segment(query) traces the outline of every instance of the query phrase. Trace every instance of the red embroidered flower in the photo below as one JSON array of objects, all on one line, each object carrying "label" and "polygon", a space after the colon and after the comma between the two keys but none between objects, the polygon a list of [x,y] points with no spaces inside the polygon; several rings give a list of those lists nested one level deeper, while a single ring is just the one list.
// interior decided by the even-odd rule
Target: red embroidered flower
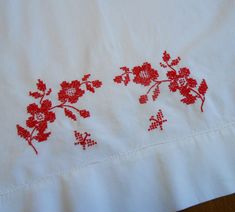
[{"label": "red embroidered flower", "polygon": [[[113,80],[115,83],[127,85],[132,82],[146,86],[148,89],[144,94],[139,96],[139,104],[146,104],[150,99],[149,97],[151,94],[153,102],[157,100],[161,92],[160,90],[160,86],[167,83],[170,91],[174,92],[179,91],[180,95],[184,97],[180,101],[185,104],[189,105],[194,104],[198,99],[201,103],[200,108],[203,113],[203,107],[206,98],[205,95],[208,89],[207,81],[204,79],[199,83],[199,87],[196,80],[190,77],[190,70],[186,67],[181,68],[177,69],[181,59],[180,57],[172,58],[170,54],[164,50],[162,58],[163,62],[160,62],[160,66],[165,69],[169,69],[166,74],[167,78],[159,79],[158,71],[153,69],[150,64],[146,62],[141,66],[136,66],[131,69],[125,66],[120,69],[124,72],[120,75],[115,76]],[[163,119],[162,111],[159,111],[156,118],[152,117],[150,121],[153,121],[149,129],[150,130],[160,127],[162,130],[162,123],[167,121]]]},{"label": "red embroidered flower", "polygon": [[141,84],[145,86],[148,86],[153,80],[157,79],[159,75],[158,74],[157,70],[155,70],[152,68],[150,63],[145,62],[142,66],[138,66],[134,67],[132,71],[134,75],[133,83],[134,81],[137,84]]},{"label": "red embroidered flower", "polygon": [[61,85],[62,90],[58,92],[58,99],[62,102],[68,101],[68,102],[72,103],[76,103],[80,97],[82,97],[85,92],[85,91],[80,88],[81,84],[78,80],[75,80],[70,83],[65,81],[62,82]]},{"label": "red embroidered flower", "polygon": [[180,68],[179,72],[178,73],[174,70],[168,71],[167,74],[168,79],[172,80],[171,81],[169,85],[169,89],[173,92],[175,92],[182,89],[186,92],[188,89],[188,92],[190,92],[190,88],[195,88],[197,85],[197,81],[194,79],[189,77],[190,75],[190,70],[187,68]]},{"label": "red embroidered flower", "polygon": [[[80,88],[83,84],[87,91],[94,93],[96,88],[102,87],[102,82],[98,80],[94,80],[92,81],[88,80],[91,74],[85,74],[82,79],[82,83],[77,80],[70,82],[63,81],[61,84],[62,89],[58,92],[58,99],[63,102],[56,105],[52,105],[52,102],[48,99],[44,99],[51,95],[52,90],[50,87],[48,90],[46,85],[43,81],[39,79],[36,85],[37,87],[37,91],[30,91],[29,95],[38,100],[39,104],[34,103],[27,106],[27,112],[31,115],[26,121],[26,126],[31,130],[25,128],[18,124],[16,126],[17,130],[17,134],[28,142],[28,144],[32,147],[36,154],[39,154],[32,141],[42,142],[47,141],[52,132],[47,131],[48,126],[48,122],[53,123],[56,118],[55,114],[53,111],[57,108],[63,109],[66,117],[70,118],[71,120],[75,121],[77,120],[76,111],[81,117],[86,118],[90,117],[90,112],[85,109],[79,109],[72,105],[68,104],[68,102],[72,103],[76,103],[81,96],[86,92]],[[86,139],[85,143],[80,144],[85,148],[87,146],[91,146],[97,143],[90,139]]]},{"label": "red embroidered flower", "polygon": [[26,122],[26,125],[31,128],[36,127],[36,129],[41,130],[39,129],[46,128],[47,126],[47,122],[51,122],[50,123],[54,122],[54,121],[56,117],[54,112],[50,111],[52,104],[50,100],[44,100],[41,104],[40,108],[36,103],[30,104],[27,108],[27,112],[31,115]]}]

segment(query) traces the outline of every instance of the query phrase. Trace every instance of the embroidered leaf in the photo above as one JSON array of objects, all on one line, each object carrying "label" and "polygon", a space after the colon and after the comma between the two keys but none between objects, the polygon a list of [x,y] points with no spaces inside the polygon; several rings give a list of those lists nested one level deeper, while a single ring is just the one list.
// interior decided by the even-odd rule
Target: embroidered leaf
[{"label": "embroidered leaf", "polygon": [[158,85],[154,90],[153,93],[152,98],[154,102],[158,97],[160,93],[160,90]]},{"label": "embroidered leaf", "polygon": [[86,87],[86,89],[91,92],[94,93],[95,93],[95,89],[89,84],[87,82]]},{"label": "embroidered leaf", "polygon": [[87,74],[83,76],[82,81],[84,81],[88,80],[88,79],[90,76],[90,74]]},{"label": "embroidered leaf", "polygon": [[173,60],[172,59],[171,66],[175,66],[179,64],[180,58],[179,56],[178,58],[177,58]]},{"label": "embroidered leaf", "polygon": [[139,99],[140,104],[144,104],[147,103],[148,99],[148,96],[146,95],[141,95]]},{"label": "embroidered leaf", "polygon": [[203,79],[198,89],[198,92],[204,96],[206,93],[208,89],[207,83],[206,83],[205,79]]},{"label": "embroidered leaf", "polygon": [[39,133],[33,138],[39,142],[43,142],[47,140],[51,133],[52,132],[47,132],[49,133]]},{"label": "embroidered leaf", "polygon": [[98,143],[91,139],[86,139],[87,145],[87,147],[90,147],[97,144]]},{"label": "embroidered leaf", "polygon": [[119,84],[122,83],[122,76],[117,76],[112,80],[115,82]]},{"label": "embroidered leaf", "polygon": [[39,97],[43,97],[41,96],[43,95],[38,92],[29,92],[30,93],[28,94],[36,99],[41,98]]},{"label": "embroidered leaf", "polygon": [[50,95],[52,91],[51,87],[47,92],[46,95]]},{"label": "embroidered leaf", "polygon": [[37,87],[38,89],[39,90],[44,92],[46,89],[46,85],[42,80],[38,79]]},{"label": "embroidered leaf", "polygon": [[159,126],[157,122],[152,122],[149,127],[148,130],[149,131],[159,128],[157,127]]},{"label": "embroidered leaf", "polygon": [[74,131],[74,133],[76,140],[80,140],[78,141],[83,140],[83,137],[81,133],[77,131]]},{"label": "embroidered leaf", "polygon": [[75,121],[77,120],[76,115],[71,111],[66,108],[64,108],[64,111],[65,115]]},{"label": "embroidered leaf", "polygon": [[30,137],[30,132],[24,128],[19,125],[16,125],[17,129],[17,131],[18,135],[26,140]]},{"label": "embroidered leaf", "polygon": [[94,80],[93,82],[92,80],[92,85],[96,88],[98,88],[102,86],[102,82],[98,80]]},{"label": "embroidered leaf", "polygon": [[90,117],[90,112],[86,110],[80,110],[79,112],[81,117],[86,118]]},{"label": "embroidered leaf", "polygon": [[188,105],[190,104],[194,104],[197,98],[197,97],[190,94],[188,96],[182,99],[181,98],[181,102],[182,102]]},{"label": "embroidered leaf", "polygon": [[162,58],[164,62],[167,62],[171,59],[170,54],[165,51],[164,50],[163,57]]},{"label": "embroidered leaf", "polygon": [[128,71],[129,73],[129,68],[127,67],[120,67],[120,69],[127,73]]}]

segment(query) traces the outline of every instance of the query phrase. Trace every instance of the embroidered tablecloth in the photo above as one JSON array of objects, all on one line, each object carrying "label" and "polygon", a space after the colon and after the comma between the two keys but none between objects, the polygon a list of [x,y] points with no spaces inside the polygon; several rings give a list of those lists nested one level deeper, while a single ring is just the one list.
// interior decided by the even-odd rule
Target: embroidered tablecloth
[{"label": "embroidered tablecloth", "polygon": [[180,0],[126,0],[90,0],[4,1],[0,1],[0,91],[1,97],[0,112],[1,132],[0,149],[0,211],[45,211],[134,211],[176,211],[215,198],[235,192],[235,15],[235,2],[231,0],[184,1]]}]

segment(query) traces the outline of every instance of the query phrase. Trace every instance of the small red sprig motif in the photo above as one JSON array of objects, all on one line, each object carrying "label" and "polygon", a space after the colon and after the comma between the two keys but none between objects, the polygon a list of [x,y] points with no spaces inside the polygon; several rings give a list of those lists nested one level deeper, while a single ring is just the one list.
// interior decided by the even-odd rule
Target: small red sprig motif
[{"label": "small red sprig motif", "polygon": [[93,140],[89,138],[92,135],[86,132],[82,133],[81,133],[77,131],[74,131],[75,137],[77,141],[73,144],[77,145],[81,145],[84,151],[87,147],[89,147],[93,146],[97,144],[98,143]]},{"label": "small red sprig motif", "polygon": [[166,78],[160,80],[158,71],[152,67],[150,63],[146,62],[139,66],[134,66],[133,68],[123,67],[119,68],[124,72],[122,74],[117,76],[113,79],[115,83],[121,84],[122,82],[126,87],[131,81],[142,86],[149,87],[145,94],[140,95],[139,100],[139,104],[145,104],[150,100],[149,96],[151,95],[153,101],[157,100],[160,94],[160,84],[167,83],[170,91],[174,92],[178,91],[183,98],[181,98],[181,102],[188,105],[196,103],[196,100],[200,100],[200,109],[203,113],[203,107],[205,100],[205,95],[208,89],[208,87],[205,79],[203,79],[199,85],[195,79],[190,76],[191,72],[189,68],[185,67],[180,67],[177,71],[177,68],[180,62],[181,58],[179,57],[172,59],[169,53],[168,54],[165,50],[162,57],[163,61],[159,64],[163,69],[167,69]]},{"label": "small red sprig motif", "polygon": [[85,109],[79,109],[72,105],[78,102],[78,101],[85,93],[87,91],[94,93],[96,88],[100,88],[102,86],[102,82],[98,80],[94,80],[90,81],[90,74],[85,74],[81,81],[77,80],[70,82],[63,81],[60,85],[61,89],[58,93],[58,99],[60,103],[56,105],[52,105],[52,101],[48,99],[52,91],[51,87],[48,90],[46,85],[43,81],[39,79],[36,85],[38,90],[34,92],[30,91],[29,95],[36,99],[38,99],[38,103],[32,103],[27,106],[27,113],[30,114],[26,122],[27,129],[17,124],[16,126],[18,135],[27,141],[30,146],[32,147],[36,154],[39,154],[32,141],[42,142],[46,141],[52,133],[48,129],[48,124],[52,123],[56,120],[56,116],[55,109],[63,109],[65,116],[69,118],[74,121],[78,120],[77,119],[77,115],[83,118],[87,118],[90,117],[90,112]]},{"label": "small red sprig motif", "polygon": [[148,130],[149,131],[156,129],[159,127],[161,131],[162,129],[163,131],[163,123],[168,121],[165,119],[164,118],[164,114],[163,116],[162,110],[159,110],[154,118],[154,116],[151,116],[149,120],[151,123]]}]

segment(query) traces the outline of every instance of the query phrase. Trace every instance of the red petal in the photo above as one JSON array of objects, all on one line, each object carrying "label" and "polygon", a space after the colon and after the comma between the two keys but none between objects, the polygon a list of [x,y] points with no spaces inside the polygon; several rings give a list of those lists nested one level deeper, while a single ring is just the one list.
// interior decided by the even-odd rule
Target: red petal
[{"label": "red petal", "polygon": [[70,87],[79,88],[81,85],[80,81],[76,80],[75,80],[70,83]]},{"label": "red petal", "polygon": [[174,70],[170,71],[168,71],[166,75],[167,75],[168,79],[176,79],[177,75],[176,71]]},{"label": "red petal", "polygon": [[34,117],[29,117],[26,121],[26,123],[27,127],[31,128],[35,127],[35,126],[37,123],[38,122],[34,120]]},{"label": "red petal", "polygon": [[63,88],[61,89],[64,89],[70,87],[70,84],[68,82],[64,81],[59,85]]},{"label": "red petal", "polygon": [[52,104],[53,103],[49,100],[48,99],[44,100],[41,104],[41,109],[44,110],[49,110],[51,108]]},{"label": "red petal", "polygon": [[197,98],[198,97],[189,94],[188,96],[182,99],[181,98],[181,102],[182,102],[188,105],[190,104],[194,104]]},{"label": "red petal", "polygon": [[52,123],[53,122],[55,121],[56,117],[55,113],[53,112],[48,112],[46,116],[46,120]]},{"label": "red petal", "polygon": [[33,103],[27,106],[27,112],[33,115],[35,114],[35,111],[36,113],[39,109],[38,105],[34,103]]},{"label": "red petal", "polygon": [[190,74],[190,70],[186,67],[182,68],[180,68],[179,73],[180,76],[183,77],[188,77]]},{"label": "red petal", "polygon": [[195,88],[197,85],[197,81],[196,80],[192,78],[188,78],[187,81],[188,85],[192,88]]}]

